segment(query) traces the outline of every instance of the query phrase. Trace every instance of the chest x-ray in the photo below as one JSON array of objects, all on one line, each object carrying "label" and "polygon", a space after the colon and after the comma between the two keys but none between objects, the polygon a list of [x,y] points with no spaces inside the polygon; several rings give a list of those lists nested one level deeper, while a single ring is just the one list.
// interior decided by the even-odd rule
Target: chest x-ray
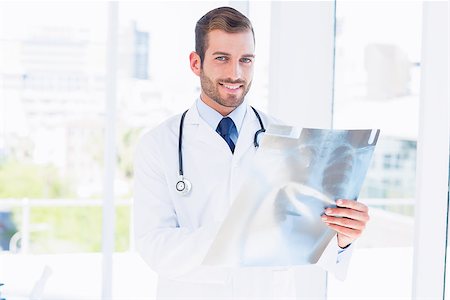
[{"label": "chest x-ray", "polygon": [[290,266],[316,263],[335,233],[324,224],[321,218],[325,208],[334,206],[337,199],[357,199],[379,135],[379,130],[333,130],[298,128],[278,125],[270,127],[262,139],[254,161],[245,172],[246,179],[218,233],[203,263],[205,265],[238,266]]}]

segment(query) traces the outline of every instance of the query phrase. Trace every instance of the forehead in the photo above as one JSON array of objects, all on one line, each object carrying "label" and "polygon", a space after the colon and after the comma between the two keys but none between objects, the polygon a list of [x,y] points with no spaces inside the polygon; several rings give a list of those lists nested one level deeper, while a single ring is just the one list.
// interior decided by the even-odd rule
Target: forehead
[{"label": "forehead", "polygon": [[229,33],[222,30],[213,30],[208,33],[208,46],[206,50],[206,54],[211,54],[215,52],[224,52],[232,54],[253,54],[255,49],[254,41],[252,32],[249,30],[241,32],[233,33]]}]

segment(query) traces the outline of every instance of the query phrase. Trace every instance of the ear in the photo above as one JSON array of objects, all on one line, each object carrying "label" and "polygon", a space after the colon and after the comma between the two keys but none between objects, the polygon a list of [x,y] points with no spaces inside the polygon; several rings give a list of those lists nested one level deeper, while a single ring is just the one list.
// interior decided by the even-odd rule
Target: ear
[{"label": "ear", "polygon": [[201,63],[200,56],[194,51],[192,52],[191,52],[189,56],[190,62],[190,67],[193,72],[198,76],[200,76],[201,70]]}]

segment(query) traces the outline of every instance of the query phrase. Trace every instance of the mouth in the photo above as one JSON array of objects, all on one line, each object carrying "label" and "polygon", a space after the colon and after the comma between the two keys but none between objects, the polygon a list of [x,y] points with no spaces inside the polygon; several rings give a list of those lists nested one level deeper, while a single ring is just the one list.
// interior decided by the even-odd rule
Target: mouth
[{"label": "mouth", "polygon": [[231,92],[235,92],[239,90],[239,89],[243,87],[243,85],[241,84],[222,83],[219,82],[219,84],[223,87],[228,91]]}]

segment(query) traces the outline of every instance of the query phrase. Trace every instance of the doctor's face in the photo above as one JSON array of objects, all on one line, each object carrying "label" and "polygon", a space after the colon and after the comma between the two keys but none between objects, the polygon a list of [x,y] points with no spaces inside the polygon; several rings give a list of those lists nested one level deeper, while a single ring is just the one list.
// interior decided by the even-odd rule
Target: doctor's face
[{"label": "doctor's face", "polygon": [[[208,46],[205,53],[203,64],[200,64],[200,59],[196,53],[191,53],[191,67],[196,74],[200,77],[202,91],[201,96],[202,100],[208,105],[223,115],[227,115],[242,103],[251,86],[253,76],[254,64],[254,42],[251,30],[237,33],[230,33],[220,30],[214,30],[208,33]],[[198,59],[199,67],[196,72],[193,67],[193,59]]]}]

